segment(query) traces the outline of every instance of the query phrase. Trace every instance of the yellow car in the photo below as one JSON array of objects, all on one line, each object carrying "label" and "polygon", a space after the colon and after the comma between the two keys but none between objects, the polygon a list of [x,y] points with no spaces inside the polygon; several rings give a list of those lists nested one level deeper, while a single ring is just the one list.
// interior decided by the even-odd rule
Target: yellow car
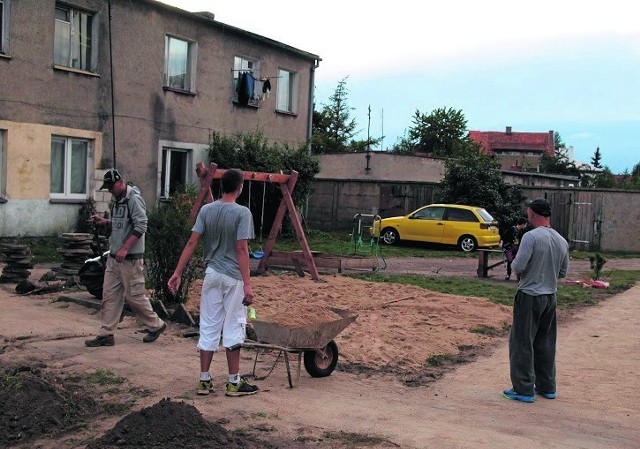
[{"label": "yellow car", "polygon": [[464,252],[472,251],[480,247],[490,247],[499,245],[500,238],[497,221],[483,208],[471,206],[452,204],[433,204],[422,207],[405,216],[385,218],[377,222],[371,231],[374,236],[379,238],[385,243],[391,245],[396,244],[401,240],[457,245]]}]

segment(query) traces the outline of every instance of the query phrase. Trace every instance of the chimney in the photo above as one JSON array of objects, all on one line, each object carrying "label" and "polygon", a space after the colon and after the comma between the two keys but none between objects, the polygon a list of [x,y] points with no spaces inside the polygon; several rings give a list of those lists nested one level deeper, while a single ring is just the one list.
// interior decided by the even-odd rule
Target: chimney
[{"label": "chimney", "polygon": [[511,126],[507,126],[506,129],[506,133],[507,135],[511,135],[512,133],[512,128]]}]

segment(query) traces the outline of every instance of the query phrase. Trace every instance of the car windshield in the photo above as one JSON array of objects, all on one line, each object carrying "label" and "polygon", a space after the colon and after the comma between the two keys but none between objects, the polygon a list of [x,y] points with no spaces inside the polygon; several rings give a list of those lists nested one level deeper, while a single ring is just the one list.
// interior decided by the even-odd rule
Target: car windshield
[{"label": "car windshield", "polygon": [[485,222],[491,222],[495,221],[493,217],[484,209],[478,209],[477,212],[482,218]]}]

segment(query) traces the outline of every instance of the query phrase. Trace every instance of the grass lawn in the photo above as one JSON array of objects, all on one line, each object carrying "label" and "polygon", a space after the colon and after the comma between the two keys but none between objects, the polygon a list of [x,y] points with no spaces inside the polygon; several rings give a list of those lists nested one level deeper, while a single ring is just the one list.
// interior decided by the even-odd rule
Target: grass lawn
[{"label": "grass lawn", "polygon": [[[486,297],[494,302],[507,305],[512,305],[515,290],[513,285],[502,285],[478,279],[447,277],[429,277],[414,275],[391,275],[376,273],[352,275],[354,277],[382,283],[387,282],[413,284],[430,290],[459,295]],[[640,271],[624,270],[613,270],[606,280],[611,283],[608,289],[583,288],[579,286],[560,283],[558,291],[558,307],[581,304],[594,304],[613,294],[626,290],[640,280]],[[348,231],[332,232],[309,230],[306,235],[311,249],[326,254],[343,256],[352,255],[356,249],[358,254],[367,254],[372,250],[369,240],[358,246],[351,238]],[[381,254],[386,258],[403,257],[470,258],[477,259],[477,252],[465,253],[452,247],[413,243],[406,243],[396,246],[380,245]],[[58,250],[61,244],[58,238],[34,238],[10,239],[12,243],[28,244],[32,250],[34,264],[51,263],[55,264],[64,262]],[[295,251],[301,248],[295,235],[277,238],[275,249],[283,251]],[[639,257],[639,254],[600,253],[605,259]],[[572,259],[588,259],[596,253],[572,251],[571,255]],[[497,260],[500,256],[496,254],[491,257]],[[253,247],[258,248],[254,241]]]},{"label": "grass lawn", "polygon": [[[415,285],[429,290],[458,295],[481,297],[485,297],[496,303],[512,306],[516,288],[514,284],[502,284],[494,283],[481,279],[476,279],[449,277],[428,277],[416,275],[389,275],[377,274],[351,275],[352,277],[373,282],[390,283],[398,283]],[[640,271],[634,270],[613,270],[608,279],[610,286],[606,289],[584,288],[578,285],[570,285],[561,281],[558,285],[557,299],[559,308],[575,305],[587,305],[594,304],[612,295],[626,290],[632,287],[635,283],[640,282]]]}]

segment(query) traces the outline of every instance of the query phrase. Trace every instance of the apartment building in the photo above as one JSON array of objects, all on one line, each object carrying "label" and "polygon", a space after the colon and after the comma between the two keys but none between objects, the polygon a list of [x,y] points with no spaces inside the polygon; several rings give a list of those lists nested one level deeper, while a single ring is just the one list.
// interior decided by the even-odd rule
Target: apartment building
[{"label": "apartment building", "polygon": [[310,138],[313,101],[314,72],[321,59],[316,55],[217,21],[213,13],[192,13],[152,0],[0,0],[0,236],[45,236],[73,230],[80,206],[90,198],[105,200],[110,195],[97,191],[103,171],[115,165],[127,180],[139,186],[149,207],[170,196],[177,185],[196,183],[195,166],[198,162],[208,163],[207,150],[211,131],[228,134],[261,130],[269,140],[296,147]]}]

